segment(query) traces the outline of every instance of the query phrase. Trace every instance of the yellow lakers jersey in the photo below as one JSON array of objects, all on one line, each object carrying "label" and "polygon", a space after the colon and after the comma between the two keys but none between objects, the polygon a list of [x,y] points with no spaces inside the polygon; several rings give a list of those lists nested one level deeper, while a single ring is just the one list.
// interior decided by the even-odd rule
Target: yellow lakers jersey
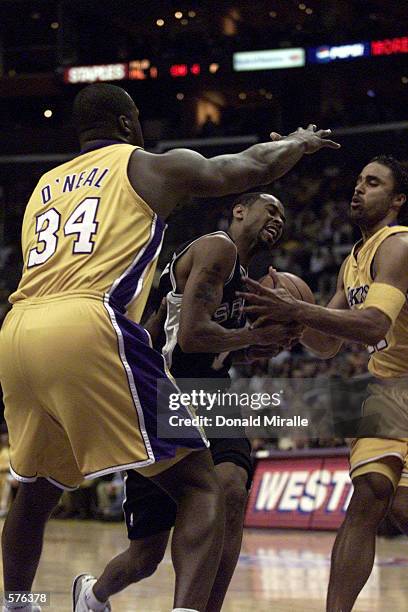
[{"label": "yellow lakers jersey", "polygon": [[[372,273],[373,260],[378,248],[385,239],[394,234],[408,231],[408,226],[387,226],[379,230],[364,243],[356,255],[355,253],[357,245],[355,245],[345,264],[343,279],[346,296],[350,308],[362,308],[370,286],[373,282]],[[369,370],[375,376],[382,378],[398,377],[408,375],[408,307],[406,302],[399,315],[394,325],[391,326],[385,338],[375,346],[368,347],[370,355]]]},{"label": "yellow lakers jersey", "polygon": [[17,289],[10,297],[10,303],[58,294],[86,295],[109,299],[111,304],[123,311],[131,311],[133,320],[139,321],[150,289],[164,234],[165,226],[144,200],[134,191],[128,179],[127,168],[130,156],[136,147],[123,143],[102,141],[99,145],[44,174],[34,190],[26,208],[22,230],[22,246],[24,262],[22,279]]}]

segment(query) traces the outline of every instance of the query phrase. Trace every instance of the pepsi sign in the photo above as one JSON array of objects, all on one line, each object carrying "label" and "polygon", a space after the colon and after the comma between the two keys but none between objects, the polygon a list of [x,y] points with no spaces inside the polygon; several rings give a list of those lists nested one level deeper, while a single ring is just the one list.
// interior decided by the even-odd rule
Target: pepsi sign
[{"label": "pepsi sign", "polygon": [[309,51],[309,61],[312,63],[328,63],[334,61],[355,59],[363,57],[368,57],[370,54],[370,44],[367,42],[356,43],[334,46],[327,45],[311,48]]}]

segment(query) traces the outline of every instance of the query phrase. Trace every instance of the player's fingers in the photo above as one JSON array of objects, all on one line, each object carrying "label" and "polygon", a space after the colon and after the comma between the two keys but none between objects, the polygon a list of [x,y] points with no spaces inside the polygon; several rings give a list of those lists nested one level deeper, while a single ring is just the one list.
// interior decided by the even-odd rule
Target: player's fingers
[{"label": "player's fingers", "polygon": [[315,124],[310,124],[307,126],[307,130],[311,131],[316,132],[317,128],[317,125]]},{"label": "player's fingers", "polygon": [[271,316],[270,309],[271,308],[264,304],[251,304],[253,305],[248,305],[243,307],[242,311],[247,314],[252,314],[267,315]]},{"label": "player's fingers", "polygon": [[274,280],[275,288],[284,288],[284,286],[276,270],[273,266],[270,266],[268,270],[269,277],[270,275],[273,280]]},{"label": "player's fingers", "polygon": [[267,323],[272,321],[271,315],[262,315],[257,318],[251,325],[251,329],[255,329],[261,327]]},{"label": "player's fingers", "polygon": [[341,148],[341,144],[338,143],[334,141],[327,139],[322,139],[321,142],[321,147],[328,148],[337,149]]},{"label": "player's fingers", "polygon": [[246,286],[250,288],[254,292],[258,294],[262,294],[267,295],[268,293],[268,289],[262,286],[261,284],[254,280],[246,276],[243,280]]},{"label": "player's fingers", "polygon": [[260,304],[258,303],[263,303],[263,298],[259,295],[255,293],[249,292],[236,292],[236,295],[251,303],[255,303]]},{"label": "player's fingers", "polygon": [[332,134],[332,130],[330,129],[321,129],[316,132],[316,135],[320,137],[321,138],[326,138]]},{"label": "player's fingers", "polygon": [[271,131],[270,136],[271,141],[278,141],[283,139],[284,137],[280,134],[276,132],[272,132]]}]

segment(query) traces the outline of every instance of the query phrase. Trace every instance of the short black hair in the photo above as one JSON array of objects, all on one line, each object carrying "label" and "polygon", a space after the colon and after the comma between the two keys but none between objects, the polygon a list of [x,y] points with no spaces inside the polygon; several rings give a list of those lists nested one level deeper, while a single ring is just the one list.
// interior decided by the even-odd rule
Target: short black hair
[{"label": "short black hair", "polygon": [[394,182],[394,192],[398,194],[401,193],[405,194],[408,199],[408,173],[407,169],[403,165],[403,164],[391,155],[386,155],[384,154],[376,156],[370,160],[370,163],[376,162],[385,166],[389,168],[393,174]]},{"label": "short black hair", "polygon": [[390,169],[392,173],[394,181],[394,193],[398,194],[402,193],[406,196],[407,200],[401,207],[398,215],[398,219],[403,225],[408,224],[408,172],[401,162],[391,155],[383,154],[374,157],[370,161],[370,163],[375,162],[383,165]]},{"label": "short black hair", "polygon": [[[251,193],[246,193],[239,195],[237,199],[233,201],[232,210],[235,206],[239,205],[242,205],[248,207],[249,207],[257,201],[261,196],[265,195],[265,194],[265,192],[249,192]],[[271,194],[266,194],[266,195],[270,195]]]},{"label": "short black hair", "polygon": [[248,207],[252,206],[261,196],[265,194],[265,192],[252,192],[248,193],[241,194],[235,199],[234,199],[229,211],[228,220],[229,224],[231,224],[234,218],[233,213],[234,208],[238,205],[242,205]]},{"label": "short black hair", "polygon": [[73,121],[78,134],[89,131],[102,132],[114,129],[117,125],[117,118],[121,115],[126,115],[133,111],[136,107],[132,99],[125,90],[117,86],[106,83],[94,83],[82,89],[75,98],[73,106]]}]

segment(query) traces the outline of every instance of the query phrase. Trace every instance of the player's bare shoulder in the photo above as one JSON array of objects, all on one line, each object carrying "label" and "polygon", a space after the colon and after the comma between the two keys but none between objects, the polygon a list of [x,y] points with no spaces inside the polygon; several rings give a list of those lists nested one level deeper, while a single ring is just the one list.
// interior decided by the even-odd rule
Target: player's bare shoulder
[{"label": "player's bare shoulder", "polygon": [[204,235],[192,245],[192,254],[195,262],[206,262],[216,267],[221,271],[230,271],[235,263],[237,255],[237,247],[230,237],[225,232],[216,232],[216,233]]}]

